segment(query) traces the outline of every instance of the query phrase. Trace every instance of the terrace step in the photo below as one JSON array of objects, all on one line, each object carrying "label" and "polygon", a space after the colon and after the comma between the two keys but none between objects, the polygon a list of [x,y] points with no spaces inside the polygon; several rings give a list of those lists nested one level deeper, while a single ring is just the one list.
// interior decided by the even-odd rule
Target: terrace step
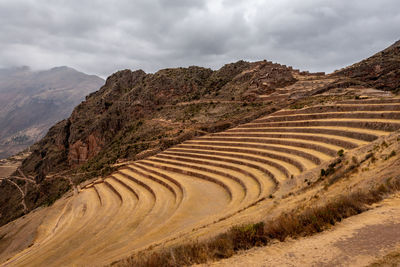
[{"label": "terrace step", "polygon": [[227,134],[236,133],[283,133],[302,133],[319,134],[323,134],[332,135],[340,137],[346,137],[360,140],[368,142],[374,141],[379,136],[386,135],[390,133],[383,131],[379,130],[356,128],[345,127],[323,126],[317,127],[273,127],[263,128],[259,127],[243,128],[233,128],[223,132]]},{"label": "terrace step", "polygon": [[280,127],[294,127],[327,126],[331,126],[357,128],[365,129],[380,130],[390,132],[400,129],[400,120],[370,119],[356,119],[358,120],[340,119],[331,120],[329,119],[320,119],[322,120],[300,121],[277,122],[261,123],[250,123],[239,126],[237,129],[254,128]]},{"label": "terrace step", "polygon": [[245,183],[237,177],[218,169],[214,168],[208,168],[205,166],[199,166],[199,165],[183,163],[169,160],[162,160],[151,157],[146,160],[146,162],[151,162],[159,165],[163,168],[167,168],[172,171],[177,172],[184,174],[189,174],[195,177],[200,178],[205,178],[211,181],[213,180],[217,182],[226,187],[229,193],[232,200],[232,205],[240,205],[244,201],[248,199],[248,189]]},{"label": "terrace step", "polygon": [[270,115],[271,116],[280,116],[285,115],[304,114],[316,113],[335,112],[345,112],[368,111],[400,111],[400,105],[388,103],[388,104],[343,104],[328,105],[320,106],[314,106],[308,107],[301,109],[291,109],[281,110]]},{"label": "terrace step", "polygon": [[169,153],[186,154],[188,153],[196,155],[209,156],[215,157],[214,156],[236,160],[243,161],[247,161],[253,164],[262,164],[267,172],[270,171],[278,181],[284,180],[290,177],[291,174],[299,174],[300,170],[293,165],[287,163],[283,161],[261,157],[258,155],[254,156],[253,154],[233,152],[228,152],[213,150],[200,150],[181,148],[172,148],[165,151]]},{"label": "terrace step", "polygon": [[325,159],[330,157],[320,153],[315,153],[315,151],[310,149],[296,147],[294,148],[290,146],[262,144],[258,143],[242,142],[238,143],[234,142],[214,142],[207,141],[203,142],[193,142],[183,143],[177,147],[182,147],[197,148],[202,146],[207,148],[212,147],[223,147],[228,149],[237,148],[241,148],[250,149],[258,151],[263,151],[263,155],[273,158],[281,159],[288,158],[292,158],[297,160],[301,165],[306,166],[313,166],[317,165],[321,163],[321,159]]},{"label": "terrace step", "polygon": [[251,143],[255,143],[277,145],[281,145],[287,147],[293,147],[296,149],[306,148],[307,149],[316,150],[318,155],[321,158],[326,159],[330,159],[325,155],[332,156],[336,156],[337,151],[343,148],[343,147],[322,142],[315,141],[311,140],[305,140],[290,138],[268,138],[246,137],[205,137],[193,140],[185,143],[192,144],[197,144],[213,142],[230,143],[232,142],[237,143],[245,143],[243,144]]},{"label": "terrace step", "polygon": [[389,99],[372,99],[360,100],[362,99],[356,100],[348,100],[339,102],[339,103],[344,104],[382,104],[395,103],[399,103],[400,105],[400,98],[393,98]]},{"label": "terrace step", "polygon": [[[293,155],[276,152],[271,153],[270,151],[254,148],[231,147],[223,146],[215,146],[185,145],[183,144],[176,147],[178,149],[185,149],[196,150],[225,152],[247,154],[258,157],[267,159],[268,160],[278,162],[286,162],[286,163],[294,166],[297,170],[301,172],[306,169],[304,164],[300,161],[300,157],[294,156]],[[313,163],[307,162],[309,165]]]},{"label": "terrace step", "polygon": [[183,198],[185,193],[184,190],[185,190],[181,183],[175,179],[168,175],[163,172],[159,172],[146,167],[138,162],[133,163],[129,166],[134,166],[134,167],[153,175],[155,175],[159,179],[164,180],[167,184],[169,181],[170,186],[175,187],[174,192],[175,190],[179,203]]},{"label": "terrace step", "polygon": [[[293,133],[278,132],[266,133],[252,133],[242,132],[244,133],[236,132],[226,132],[222,133],[218,133],[209,135],[213,137],[244,138],[274,138],[291,139],[308,140],[320,142],[334,145],[348,149],[352,149],[358,147],[358,146],[367,144],[368,142],[357,139],[340,136],[324,134]],[[202,137],[198,138],[202,140]]]},{"label": "terrace step", "polygon": [[253,121],[253,123],[277,122],[292,121],[318,120],[327,119],[338,119],[342,118],[351,119],[349,118],[356,119],[400,119],[400,111],[378,111],[380,112],[372,111],[363,111],[361,112],[357,111],[355,112],[337,112],[315,113],[302,114],[284,115],[278,115],[270,116],[258,119]]},{"label": "terrace step", "polygon": [[[275,173],[280,173],[277,175],[266,168],[265,169],[265,165],[258,162],[248,160],[229,157],[224,157],[207,154],[203,154],[190,153],[178,152],[171,150],[167,150],[169,151],[164,151],[161,155],[173,156],[185,159],[197,159],[208,160],[212,163],[217,162],[227,163],[232,166],[236,168],[244,167],[244,166],[248,167],[256,178],[259,177],[258,181],[263,192],[266,190],[270,191],[272,185],[271,182],[277,185],[279,182],[277,176],[286,176],[278,170],[274,170]],[[254,174],[254,171],[258,171],[258,172]]]},{"label": "terrace step", "polygon": [[257,191],[257,198],[263,193],[263,184],[258,177],[261,174],[254,170],[242,165],[238,166],[234,164],[224,163],[212,161],[205,159],[195,159],[188,157],[174,155],[161,153],[153,157],[158,159],[171,161],[188,163],[194,166],[207,166],[205,167],[211,166],[215,167],[214,170],[218,170],[220,172],[225,172],[236,177],[242,181],[247,191]]},{"label": "terrace step", "polygon": [[[223,181],[220,180],[222,179],[217,179],[208,175],[203,172],[198,172],[185,168],[176,167],[176,166],[169,164],[160,164],[159,162],[155,162],[150,160],[141,160],[140,163],[144,165],[164,170],[165,171],[171,172],[194,177],[200,179],[211,182],[219,186],[224,189],[225,193],[229,196],[230,201],[232,202],[234,196],[233,195],[231,188]],[[235,194],[235,198],[237,197]],[[230,182],[227,183],[230,184]]]}]

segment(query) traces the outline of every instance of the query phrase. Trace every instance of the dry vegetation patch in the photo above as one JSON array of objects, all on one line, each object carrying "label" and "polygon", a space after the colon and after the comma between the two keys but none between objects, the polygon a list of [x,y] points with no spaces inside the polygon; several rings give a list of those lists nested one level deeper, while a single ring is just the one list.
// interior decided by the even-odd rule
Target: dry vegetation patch
[{"label": "dry vegetation patch", "polygon": [[398,250],[390,253],[385,256],[384,257],[369,265],[368,267],[398,267],[400,264],[400,247]]}]

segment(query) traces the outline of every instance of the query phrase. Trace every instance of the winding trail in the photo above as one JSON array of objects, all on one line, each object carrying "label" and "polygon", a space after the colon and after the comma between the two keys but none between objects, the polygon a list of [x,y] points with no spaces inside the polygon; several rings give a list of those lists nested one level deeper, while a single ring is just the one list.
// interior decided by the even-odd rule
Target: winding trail
[{"label": "winding trail", "polygon": [[4,181],[3,180],[10,183],[16,187],[20,193],[21,195],[21,204],[23,207],[24,213],[28,212],[27,211],[27,207],[25,201],[25,192],[21,189],[19,185],[10,179],[8,178],[0,178],[0,181]]}]

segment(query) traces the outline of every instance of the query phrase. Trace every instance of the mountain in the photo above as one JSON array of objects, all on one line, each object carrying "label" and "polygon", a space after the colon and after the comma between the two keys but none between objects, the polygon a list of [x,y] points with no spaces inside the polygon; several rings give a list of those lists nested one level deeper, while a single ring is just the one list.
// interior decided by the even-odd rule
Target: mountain
[{"label": "mountain", "polygon": [[[348,70],[331,74],[302,72],[287,66],[267,61],[251,62],[239,61],[224,66],[217,70],[193,66],[186,68],[163,69],[153,74],[142,71],[121,70],[108,77],[104,85],[97,91],[88,95],[85,100],[74,109],[70,117],[54,125],[43,138],[31,147],[32,154],[23,161],[21,168],[24,173],[34,179],[37,186],[28,186],[25,201],[28,211],[39,206],[52,203],[70,189],[72,184],[77,184],[94,177],[107,176],[123,162],[141,159],[198,136],[222,131],[274,112],[285,107],[300,108],[307,105],[340,99],[347,99],[363,93],[365,88],[374,88],[374,84],[367,79],[375,72],[361,71],[356,77]],[[18,204],[19,198],[12,201],[7,196],[17,189],[10,185],[0,188],[0,225],[24,213]],[[383,53],[381,62],[395,62],[396,53]],[[391,73],[392,64],[381,64],[381,73]],[[372,80],[380,78],[377,74]]]},{"label": "mountain", "polygon": [[74,107],[82,101],[86,95],[96,90],[104,84],[104,80],[94,75],[88,75],[68,67],[56,67],[49,70],[41,71],[33,71],[26,67],[19,67],[21,68],[0,69],[0,158],[4,158],[14,154],[26,148],[41,139],[52,125],[59,121],[68,117],[71,113]]},{"label": "mountain", "polygon": [[[148,74],[141,70],[134,71],[128,70],[119,71],[108,77],[105,84],[97,91],[88,95],[85,100],[74,109],[70,117],[52,126],[45,137],[30,147],[32,154],[22,162],[21,169],[26,175],[35,179],[37,186],[28,185],[25,200],[28,211],[42,205],[50,204],[71,188],[71,183],[66,177],[70,178],[73,183],[109,173],[113,170],[113,165],[122,160],[138,159],[158,152],[190,138],[210,132],[216,132],[253,119],[289,104],[292,100],[284,97],[274,103],[270,101],[262,101],[258,96],[273,93],[277,87],[290,86],[298,80],[293,76],[300,72],[289,67],[266,61],[249,63],[241,61],[224,66],[216,71],[206,68],[192,66],[187,68],[164,69],[152,74]],[[0,190],[0,225],[24,213],[19,204],[20,198],[12,185],[4,183]],[[16,196],[10,201],[10,195]]]},{"label": "mountain", "polygon": [[221,130],[241,121],[247,116],[252,116],[255,111],[265,110],[266,104],[253,102],[260,95],[272,92],[276,88],[292,84],[296,81],[289,67],[264,61],[252,63],[240,61],[225,66],[216,71],[200,67],[168,69],[161,70],[154,74],[147,74],[141,70],[134,71],[126,70],[120,71],[110,76],[103,87],[98,91],[89,95],[86,100],[76,107],[69,118],[52,127],[46,137],[32,147],[33,153],[25,162],[23,168],[28,173],[45,175],[51,172],[82,165],[82,171],[98,171],[122,158],[136,158],[137,154],[147,150],[158,151],[190,137],[205,132]]}]

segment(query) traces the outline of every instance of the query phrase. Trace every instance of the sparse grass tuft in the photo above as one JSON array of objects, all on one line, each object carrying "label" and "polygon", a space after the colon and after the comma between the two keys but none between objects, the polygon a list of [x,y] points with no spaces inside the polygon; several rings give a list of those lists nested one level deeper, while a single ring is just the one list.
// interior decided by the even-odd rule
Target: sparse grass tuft
[{"label": "sparse grass tuft", "polygon": [[368,266],[371,267],[398,267],[400,264],[400,250],[394,252],[392,252],[388,254],[382,258],[373,263]]},{"label": "sparse grass tuft", "polygon": [[389,146],[384,140],[381,144],[381,147],[386,148]]},{"label": "sparse grass tuft", "polygon": [[387,160],[392,157],[396,155],[396,151],[392,150],[390,154],[387,156],[386,156],[385,160]]}]

